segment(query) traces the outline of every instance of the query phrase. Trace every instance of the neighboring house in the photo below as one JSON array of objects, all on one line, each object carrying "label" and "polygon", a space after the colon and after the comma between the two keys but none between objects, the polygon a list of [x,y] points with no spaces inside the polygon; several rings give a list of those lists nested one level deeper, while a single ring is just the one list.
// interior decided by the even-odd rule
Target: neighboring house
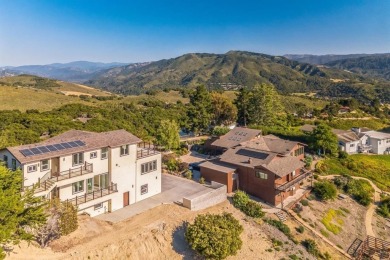
[{"label": "neighboring house", "polygon": [[343,106],[339,108],[338,114],[341,114],[350,113],[351,111],[350,107],[346,106]]},{"label": "neighboring house", "polygon": [[62,201],[69,201],[78,208],[79,212],[84,212],[94,216],[107,212],[114,211],[157,194],[161,192],[161,154],[153,149],[149,148],[142,148],[142,140],[124,130],[120,130],[98,133],[75,130],[72,130],[38,143],[6,148],[0,151],[0,157],[8,168],[15,170],[20,167],[23,175],[23,189],[36,185],[35,195],[44,197],[49,199],[58,198]]},{"label": "neighboring house", "polygon": [[219,137],[214,141],[211,144],[211,148],[216,150],[220,152],[222,152],[230,148],[240,145],[240,143],[258,138],[261,134],[261,130],[245,128],[243,127],[236,127],[234,128],[224,135]]},{"label": "neighboring house", "polygon": [[[340,150],[349,153],[347,154],[361,153],[390,154],[390,134],[376,131],[366,128],[352,128],[352,130],[348,130],[332,129],[332,131],[337,137]],[[305,124],[300,129],[304,132],[311,132],[317,126]]]},{"label": "neighboring house", "polygon": [[[285,198],[295,194],[296,190],[300,188],[300,182],[311,174],[304,169],[304,145],[300,143],[284,140],[272,135],[267,135],[242,142],[229,148],[217,159],[200,164],[201,175],[208,181],[215,181],[227,185],[227,192],[231,192],[237,189],[242,190],[265,201],[270,204],[274,205],[278,205],[283,202]],[[228,141],[228,145],[232,144],[232,139],[226,138],[222,138]],[[236,132],[226,134],[231,137],[237,135]],[[237,129],[236,127],[231,132]]]}]

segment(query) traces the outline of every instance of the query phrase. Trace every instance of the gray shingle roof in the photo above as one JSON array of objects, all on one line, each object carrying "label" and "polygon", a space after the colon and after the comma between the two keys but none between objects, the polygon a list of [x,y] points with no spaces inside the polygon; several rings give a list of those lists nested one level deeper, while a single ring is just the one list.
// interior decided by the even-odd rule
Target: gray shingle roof
[{"label": "gray shingle roof", "polygon": [[236,127],[228,132],[228,133],[222,136],[211,144],[214,146],[225,148],[231,148],[237,146],[241,143],[255,138],[261,134],[261,130],[252,129],[240,127]]},{"label": "gray shingle roof", "polygon": [[225,173],[227,173],[234,172],[237,168],[238,167],[234,167],[219,163],[220,162],[212,161],[207,161],[200,164],[199,165],[200,167],[204,167],[210,169]]},{"label": "gray shingle roof", "polygon": [[[124,130],[117,130],[99,133],[76,130],[71,130],[64,133],[39,143],[10,147],[7,148],[21,164],[47,159],[60,156],[68,155],[79,152],[90,151],[106,147],[116,147],[127,144],[134,144],[142,142],[142,140],[130,133]],[[74,141],[79,140],[84,142],[86,146],[77,147],[35,155],[26,157],[19,151],[22,150],[52,144]]]}]

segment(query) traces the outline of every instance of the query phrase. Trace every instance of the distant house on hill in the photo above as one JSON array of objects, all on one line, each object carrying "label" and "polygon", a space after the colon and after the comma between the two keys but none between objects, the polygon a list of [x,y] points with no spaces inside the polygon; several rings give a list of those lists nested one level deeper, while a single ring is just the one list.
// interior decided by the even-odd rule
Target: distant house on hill
[{"label": "distant house on hill", "polygon": [[[345,151],[349,154],[360,153],[389,154],[390,152],[390,134],[372,130],[367,128],[352,128],[352,130],[348,130],[332,129],[332,132],[337,136],[338,140],[338,144],[341,151]],[[306,132],[312,132],[317,126],[307,124],[300,127],[301,131]]]},{"label": "distant house on hill", "polygon": [[[304,144],[281,139],[273,135],[259,136],[260,132],[249,132],[242,130],[248,135],[239,135],[236,127],[217,142],[218,146],[225,149],[222,155],[217,159],[205,162],[199,165],[201,174],[207,181],[215,181],[227,185],[227,192],[231,192],[238,189],[242,190],[267,202],[273,205],[277,205],[281,203],[288,197],[294,195],[299,188],[301,181],[312,174],[304,169]],[[243,139],[237,140],[237,136],[243,136]]]}]

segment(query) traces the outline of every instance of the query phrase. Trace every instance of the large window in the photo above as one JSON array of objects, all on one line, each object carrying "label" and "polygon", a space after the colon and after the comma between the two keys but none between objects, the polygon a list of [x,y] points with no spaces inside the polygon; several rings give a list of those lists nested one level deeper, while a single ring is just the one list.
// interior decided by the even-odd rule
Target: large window
[{"label": "large window", "polygon": [[93,192],[93,178],[89,178],[88,180],[87,178],[87,193],[89,193]]},{"label": "large window", "polygon": [[101,151],[101,159],[107,159],[108,157],[108,148],[102,148]]},{"label": "large window", "polygon": [[73,166],[80,165],[84,163],[84,155],[82,152],[80,153],[73,154],[72,158],[73,157],[72,161],[73,165]]},{"label": "large window", "polygon": [[156,160],[142,164],[141,165],[141,174],[144,174],[157,170],[157,160]]},{"label": "large window", "polygon": [[4,165],[7,169],[8,167],[8,156],[6,155],[3,156]]},{"label": "large window", "polygon": [[148,193],[148,184],[145,184],[141,186],[141,195],[143,195],[147,193]]},{"label": "large window", "polygon": [[294,155],[297,156],[302,155],[304,152],[304,147],[303,146],[299,148],[294,151]]},{"label": "large window", "polygon": [[50,169],[49,160],[42,160],[41,163],[41,171],[46,171]]},{"label": "large window", "polygon": [[260,171],[258,170],[255,171],[255,175],[257,178],[264,179],[268,179],[268,174]]},{"label": "large window", "polygon": [[100,189],[104,189],[108,188],[109,184],[109,177],[108,173],[103,174],[94,176],[93,180],[93,184],[94,188],[98,190]]},{"label": "large window", "polygon": [[128,155],[129,153],[129,145],[125,145],[121,146],[120,150],[120,154],[121,156]]},{"label": "large window", "polygon": [[85,191],[84,190],[84,179],[83,181],[79,181],[72,184],[72,188],[73,194],[81,192]]}]

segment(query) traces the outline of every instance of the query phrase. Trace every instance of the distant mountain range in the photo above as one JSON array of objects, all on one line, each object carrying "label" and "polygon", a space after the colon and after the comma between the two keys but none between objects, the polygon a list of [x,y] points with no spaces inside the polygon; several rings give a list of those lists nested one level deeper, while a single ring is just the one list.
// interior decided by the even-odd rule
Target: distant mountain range
[{"label": "distant mountain range", "polygon": [[289,59],[297,61],[299,62],[312,64],[317,65],[323,65],[330,62],[346,59],[364,57],[372,55],[373,54],[353,54],[337,55],[333,54],[321,55],[301,54],[287,54],[283,56]]},{"label": "distant mountain range", "polygon": [[29,65],[13,67],[8,66],[6,67],[0,67],[0,76],[8,76],[24,74],[29,74],[44,77],[61,80],[73,82],[83,82],[95,77],[95,74],[103,70],[126,65],[125,63],[102,63],[98,62],[78,61],[67,63],[57,63],[45,65]]}]

